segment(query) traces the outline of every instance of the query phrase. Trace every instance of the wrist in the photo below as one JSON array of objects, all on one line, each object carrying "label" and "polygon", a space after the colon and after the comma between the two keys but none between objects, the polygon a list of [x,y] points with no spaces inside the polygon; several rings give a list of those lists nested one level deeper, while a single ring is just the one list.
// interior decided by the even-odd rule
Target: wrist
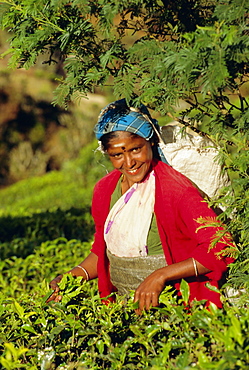
[{"label": "wrist", "polygon": [[83,266],[79,265],[77,266],[76,266],[71,270],[73,275],[76,276],[82,276],[86,281],[90,280],[90,277],[88,272]]},{"label": "wrist", "polygon": [[162,268],[161,267],[158,271],[157,269],[158,274],[159,272],[158,281],[160,284],[165,286],[168,281],[170,280],[167,272],[167,266]]}]

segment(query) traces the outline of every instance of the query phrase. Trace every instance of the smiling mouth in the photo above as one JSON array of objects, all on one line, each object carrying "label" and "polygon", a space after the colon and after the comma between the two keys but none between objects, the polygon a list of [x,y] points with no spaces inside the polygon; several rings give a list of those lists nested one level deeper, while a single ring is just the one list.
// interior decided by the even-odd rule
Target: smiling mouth
[{"label": "smiling mouth", "polygon": [[137,168],[132,170],[126,170],[126,172],[132,175],[136,174],[140,169],[142,167]]}]

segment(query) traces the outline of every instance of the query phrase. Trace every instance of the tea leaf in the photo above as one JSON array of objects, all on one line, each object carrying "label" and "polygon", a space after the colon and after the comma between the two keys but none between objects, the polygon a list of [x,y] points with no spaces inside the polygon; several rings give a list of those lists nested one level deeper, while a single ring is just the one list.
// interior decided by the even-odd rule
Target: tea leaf
[{"label": "tea leaf", "polygon": [[186,305],[189,301],[190,291],[188,283],[187,284],[186,280],[182,279],[180,285],[180,290],[182,297],[182,298]]}]

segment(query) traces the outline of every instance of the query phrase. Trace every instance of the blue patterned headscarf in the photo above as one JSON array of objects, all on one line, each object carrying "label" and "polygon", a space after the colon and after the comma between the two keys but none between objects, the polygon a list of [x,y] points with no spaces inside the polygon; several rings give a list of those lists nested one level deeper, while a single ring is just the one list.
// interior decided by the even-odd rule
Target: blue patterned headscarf
[{"label": "blue patterned headscarf", "polygon": [[[108,104],[101,112],[97,123],[94,129],[95,134],[97,139],[100,140],[102,136],[108,133],[116,131],[125,131],[133,133],[138,135],[147,140],[151,139],[155,131],[154,132],[153,124],[154,125],[159,132],[159,126],[156,120],[151,117],[149,112],[145,105],[141,105],[138,109],[127,106],[125,98],[112,103]],[[157,146],[158,152],[160,158],[163,162],[168,163],[159,146]]]}]

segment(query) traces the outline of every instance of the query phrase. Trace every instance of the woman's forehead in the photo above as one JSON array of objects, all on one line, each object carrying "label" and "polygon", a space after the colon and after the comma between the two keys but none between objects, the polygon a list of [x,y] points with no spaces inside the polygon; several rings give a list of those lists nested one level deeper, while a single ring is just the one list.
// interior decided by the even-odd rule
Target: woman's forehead
[{"label": "woman's forehead", "polygon": [[123,144],[126,146],[128,145],[132,145],[135,143],[141,143],[146,142],[146,140],[140,136],[129,132],[122,131],[119,131],[115,132],[115,137],[112,137],[109,141],[108,145],[114,147],[118,146],[118,147]]}]

